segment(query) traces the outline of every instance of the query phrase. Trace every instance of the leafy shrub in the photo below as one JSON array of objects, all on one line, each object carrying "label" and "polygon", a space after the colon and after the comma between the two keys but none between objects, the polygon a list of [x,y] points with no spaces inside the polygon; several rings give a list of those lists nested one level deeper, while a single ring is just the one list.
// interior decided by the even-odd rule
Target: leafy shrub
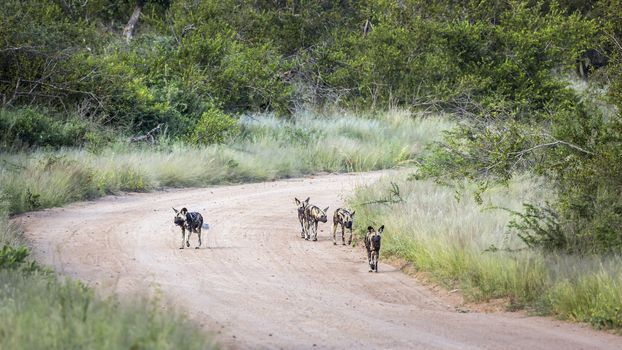
[{"label": "leafy shrub", "polygon": [[23,246],[17,247],[13,247],[8,245],[4,245],[0,251],[0,269],[4,269],[8,268],[13,269],[19,267],[26,262],[26,258],[28,257],[29,253],[27,248]]},{"label": "leafy shrub", "polygon": [[201,118],[198,122],[190,137],[192,143],[205,145],[224,142],[226,138],[236,135],[239,131],[239,124],[237,120],[213,106],[202,114]]},{"label": "leafy shrub", "polygon": [[518,237],[530,248],[537,248],[541,247],[548,251],[555,250],[567,249],[569,244],[560,226],[557,212],[549,206],[538,206],[527,203],[523,203],[524,212],[511,211],[514,217],[509,223],[508,228],[517,230]]},{"label": "leafy shrub", "polygon": [[584,254],[622,251],[622,190],[618,184],[622,181],[622,116],[618,112],[605,114],[591,102],[585,101],[566,104],[550,115],[540,114],[542,122],[528,124],[517,120],[522,118],[511,114],[502,118],[487,118],[466,123],[447,133],[444,141],[432,147],[422,161],[421,175],[434,177],[442,183],[466,177],[478,181],[482,189],[495,182],[506,182],[519,172],[530,171],[547,179],[557,192],[555,200],[547,210],[528,204],[524,212],[519,214],[514,226],[530,246]]},{"label": "leafy shrub", "polygon": [[90,127],[83,121],[77,119],[63,120],[58,119],[49,113],[30,108],[13,110],[0,109],[0,147],[6,148],[21,147],[50,146],[54,147],[78,145],[82,144]]},{"label": "leafy shrub", "polygon": [[2,14],[0,59],[7,63],[0,68],[0,96],[6,106],[43,105],[55,112],[79,111],[80,118],[91,120],[134,134],[149,130],[161,123],[165,123],[170,137],[182,138],[192,132],[195,124],[214,102],[228,113],[260,112],[269,111],[282,115],[308,104],[339,104],[355,108],[382,108],[399,105],[429,108],[449,108],[470,112],[472,101],[492,110],[505,109],[520,111],[521,118],[530,118],[533,113],[564,102],[571,95],[558,73],[568,67],[581,51],[598,43],[597,23],[571,12],[572,4],[561,6],[546,2],[532,7],[530,2],[520,1],[492,5],[487,2],[458,5],[447,1],[433,3],[372,1],[361,3],[323,1],[311,4],[221,1],[148,1],[138,34],[128,43],[117,35],[132,9],[132,3],[98,0],[79,5],[72,1],[46,2],[10,0]]}]

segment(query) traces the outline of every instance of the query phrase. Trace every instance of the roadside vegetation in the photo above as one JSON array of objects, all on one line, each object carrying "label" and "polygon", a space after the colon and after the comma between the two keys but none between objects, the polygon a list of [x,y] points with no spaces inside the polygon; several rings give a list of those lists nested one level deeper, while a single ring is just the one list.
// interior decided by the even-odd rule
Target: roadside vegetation
[{"label": "roadside vegetation", "polygon": [[521,212],[524,202],[543,204],[554,195],[543,181],[524,176],[512,179],[507,186],[490,187],[476,202],[472,195],[479,190],[473,182],[463,181],[458,188],[440,185],[430,180],[415,180],[411,170],[383,179],[374,185],[358,188],[347,201],[356,212],[358,225],[358,233],[361,238],[367,225],[385,225],[381,256],[396,258],[425,273],[427,278],[451,290],[456,289],[470,302],[485,302],[502,298],[508,310],[526,309],[535,314],[554,315],[558,318],[589,323],[598,328],[622,329],[622,256],[616,254],[583,256],[564,252],[532,249],[523,241],[511,224],[513,211]]},{"label": "roadside vegetation", "polygon": [[450,128],[454,124],[445,118],[436,116],[417,116],[405,111],[391,111],[372,116],[344,115],[315,116],[309,113],[297,114],[286,120],[269,115],[250,115],[241,117],[236,134],[229,134],[226,143],[210,145],[194,145],[173,140],[162,140],[156,145],[128,145],[125,139],[94,152],[86,148],[65,148],[57,150],[40,149],[32,151],[13,152],[0,155],[0,185],[11,214],[62,205],[74,201],[94,198],[123,191],[149,191],[164,187],[187,187],[270,180],[320,172],[357,172],[411,165],[417,154],[431,141],[440,137],[441,132]]},{"label": "roadside vegetation", "polygon": [[[607,328],[620,328],[620,257],[622,245],[622,7],[620,0],[574,1],[420,1],[291,1],[87,0],[28,1],[6,0],[0,18],[0,186],[4,253],[8,262],[29,252],[6,221],[8,215],[126,191],[148,191],[167,186],[191,186],[265,180],[322,172],[343,172],[414,166],[412,176],[358,190],[352,201],[362,213],[357,221],[386,222],[386,252],[407,260],[449,286],[459,286],[473,301],[507,297],[511,308],[526,308]],[[171,338],[180,330],[150,311],[94,297],[88,289],[21,261],[16,268],[1,266],[0,275],[10,281],[2,291],[3,327],[12,328],[8,346],[48,347],[49,343],[30,343],[26,318],[13,317],[14,304],[24,316],[42,314],[45,303],[26,302],[18,297],[49,296],[49,306],[62,300],[58,315],[44,320],[51,329],[65,323],[64,310],[87,310],[83,332],[99,332],[101,342],[86,345],[50,335],[51,347],[102,347],[113,333],[122,338],[110,347],[125,347],[148,338],[145,347],[166,347],[166,341],[99,327],[115,314],[156,320],[153,327],[171,328]]]}]

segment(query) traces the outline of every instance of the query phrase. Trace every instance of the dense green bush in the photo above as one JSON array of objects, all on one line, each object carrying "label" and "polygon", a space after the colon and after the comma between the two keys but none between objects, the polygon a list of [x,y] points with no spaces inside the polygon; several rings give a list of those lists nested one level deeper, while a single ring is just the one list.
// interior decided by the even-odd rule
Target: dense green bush
[{"label": "dense green bush", "polygon": [[204,145],[224,142],[226,138],[234,136],[239,132],[239,125],[237,120],[219,110],[215,107],[212,107],[202,114],[201,118],[195,127],[190,138],[193,143]]},{"label": "dense green bush", "polygon": [[[556,198],[545,208],[526,202],[524,212],[515,212],[516,217],[511,227],[531,247],[585,254],[589,253],[618,252],[622,250],[622,209],[622,193],[618,184],[622,181],[620,173],[622,134],[620,109],[605,107],[591,90],[580,95],[565,87],[565,82],[546,72],[558,69],[564,64],[564,57],[573,57],[590,46],[609,46],[610,66],[605,74],[613,81],[608,90],[611,102],[620,106],[619,86],[620,66],[619,30],[610,25],[616,23],[615,2],[604,1],[597,5],[577,9],[595,18],[602,15],[598,20],[583,21],[577,13],[567,16],[556,3],[544,4],[548,12],[546,23],[542,23],[534,14],[534,7],[528,8],[523,4],[511,4],[520,11],[510,19],[500,17],[501,23],[496,29],[512,22],[515,28],[533,28],[527,33],[514,33],[510,30],[496,35],[509,38],[510,46],[502,45],[491,51],[508,55],[514,59],[486,68],[496,76],[487,81],[497,88],[482,93],[482,98],[474,103],[474,113],[466,113],[470,118],[455,129],[447,133],[444,141],[429,149],[419,176],[431,176],[442,182],[466,177],[480,182],[480,191],[475,191],[476,199],[491,182],[507,182],[518,173],[530,171],[547,178],[557,192]],[[548,47],[551,42],[570,37],[576,45]]]},{"label": "dense green bush", "polygon": [[[1,18],[0,43],[0,92],[3,106],[42,105],[64,113],[76,111],[79,117],[123,129],[130,133],[143,132],[165,122],[170,136],[187,136],[211,104],[217,104],[227,113],[274,111],[280,115],[306,104],[336,103],[356,108],[384,108],[394,105],[447,108],[473,112],[471,102],[475,101],[487,108],[520,110],[522,117],[565,101],[571,93],[565,89],[559,72],[568,69],[582,51],[598,44],[597,23],[572,12],[573,5],[546,2],[535,5],[523,0],[504,3],[472,2],[459,6],[449,1],[431,3],[413,0],[398,3],[383,1],[356,3],[325,0],[303,5],[296,2],[238,1],[149,1],[145,6],[137,35],[129,43],[119,34],[133,7],[133,2],[93,1],[81,6],[72,1],[46,2],[10,0],[6,4]],[[586,14],[593,10],[581,8]]]},{"label": "dense green bush", "polygon": [[0,251],[0,269],[6,269],[8,268],[13,269],[19,267],[26,262],[26,258],[28,257],[29,253],[27,247],[13,247],[9,245],[4,245]]},{"label": "dense green bush", "polygon": [[7,109],[0,109],[0,147],[6,149],[26,147],[47,146],[57,147],[64,146],[80,145],[86,140],[87,134],[92,130],[85,120],[76,119],[62,120],[55,118],[49,112],[28,108],[11,110]]}]

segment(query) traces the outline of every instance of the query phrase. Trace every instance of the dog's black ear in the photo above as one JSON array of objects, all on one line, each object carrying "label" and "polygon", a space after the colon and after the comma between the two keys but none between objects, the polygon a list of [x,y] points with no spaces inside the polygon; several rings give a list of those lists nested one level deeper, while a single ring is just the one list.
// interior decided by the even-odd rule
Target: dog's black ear
[{"label": "dog's black ear", "polygon": [[180,212],[183,214],[188,212],[187,208],[183,207],[185,208],[182,208]]},{"label": "dog's black ear", "polygon": [[326,207],[323,211],[325,213],[327,213],[329,208],[330,207]]},{"label": "dog's black ear", "polygon": [[296,205],[300,206],[301,203],[300,200],[298,200],[295,196],[295,201]]},{"label": "dog's black ear", "polygon": [[381,234],[384,230],[384,225],[383,225],[379,228],[378,233],[379,234]]},{"label": "dog's black ear", "polygon": [[180,211],[176,210],[174,207],[172,208],[176,214]]},{"label": "dog's black ear", "polygon": [[368,226],[367,230],[369,231],[367,232],[371,232],[375,230],[374,229],[372,226]]},{"label": "dog's black ear", "polygon": [[310,199],[310,197],[309,197],[303,202],[306,204],[308,204]]},{"label": "dog's black ear", "polygon": [[355,214],[355,211],[353,211],[350,215],[352,218]]}]

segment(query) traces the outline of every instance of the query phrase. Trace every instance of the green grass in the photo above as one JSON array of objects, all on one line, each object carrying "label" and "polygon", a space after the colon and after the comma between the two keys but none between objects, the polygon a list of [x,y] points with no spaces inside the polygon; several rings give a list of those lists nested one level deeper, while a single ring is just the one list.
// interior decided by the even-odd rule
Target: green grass
[{"label": "green grass", "polygon": [[197,327],[177,314],[159,310],[153,302],[142,301],[132,303],[96,297],[92,290],[77,282],[59,280],[49,274],[31,273],[2,269],[0,273],[0,305],[0,348],[7,349],[191,349],[204,349],[213,347]]},{"label": "green grass", "polygon": [[369,225],[386,225],[381,256],[401,258],[411,263],[417,270],[427,272],[432,279],[450,288],[458,288],[471,301],[485,301],[497,298],[508,298],[508,309],[526,308],[536,313],[554,315],[559,318],[589,323],[598,328],[622,329],[622,256],[575,256],[547,253],[527,249],[518,237],[505,229],[510,217],[506,211],[491,208],[498,206],[520,211],[522,201],[539,202],[552,196],[543,184],[526,177],[515,179],[508,188],[498,187],[486,192],[484,205],[477,205],[470,194],[473,190],[468,182],[460,186],[465,192],[457,192],[455,188],[438,185],[430,181],[407,180],[404,174],[382,180],[371,186],[359,187],[348,201],[350,206],[356,209],[359,234]]},{"label": "green grass", "polygon": [[35,152],[0,154],[0,187],[9,203],[11,214],[61,205],[74,201],[93,198],[122,191],[147,191],[164,187],[190,187],[220,184],[270,180],[320,172],[341,172],[374,170],[409,164],[423,147],[452,125],[445,117],[420,117],[404,111],[392,111],[371,117],[351,115],[321,116],[301,112],[288,121],[268,115],[245,116],[241,118],[241,133],[223,145],[196,147],[174,142],[165,142],[157,146],[131,146],[125,143],[117,143],[95,153],[86,149],[63,149],[56,151],[39,150]]}]

